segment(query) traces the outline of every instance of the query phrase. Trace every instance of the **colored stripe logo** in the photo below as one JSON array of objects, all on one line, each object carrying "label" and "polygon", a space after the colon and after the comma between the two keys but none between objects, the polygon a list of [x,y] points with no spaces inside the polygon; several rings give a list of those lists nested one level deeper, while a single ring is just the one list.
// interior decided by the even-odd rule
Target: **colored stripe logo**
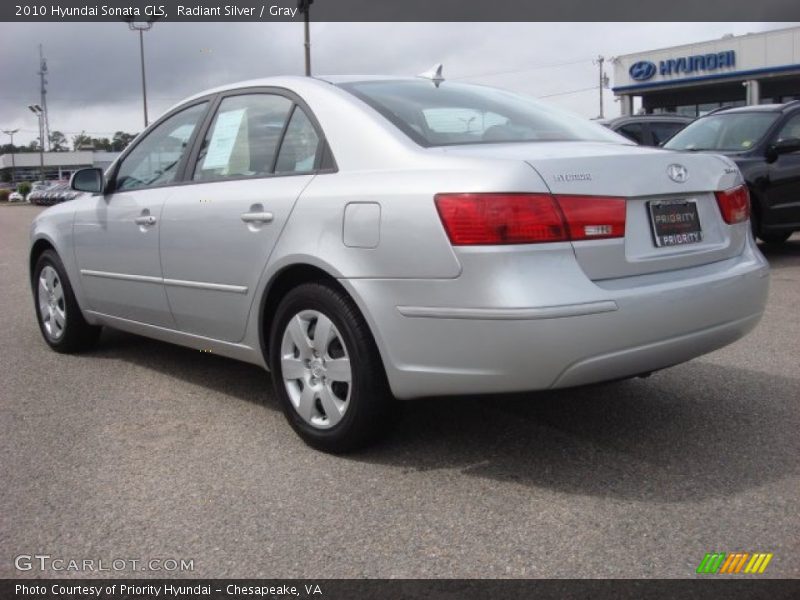
[{"label": "colored stripe logo", "polygon": [[696,570],[697,574],[737,574],[741,573],[750,574],[759,574],[764,573],[773,556],[773,553],[751,553],[741,552],[731,553],[718,552],[714,553],[706,553]]}]

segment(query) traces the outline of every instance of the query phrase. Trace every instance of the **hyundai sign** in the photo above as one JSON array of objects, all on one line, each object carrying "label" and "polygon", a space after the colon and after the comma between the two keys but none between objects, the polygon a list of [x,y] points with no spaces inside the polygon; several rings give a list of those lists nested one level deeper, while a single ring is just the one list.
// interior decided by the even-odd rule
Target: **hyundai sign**
[{"label": "hyundai sign", "polygon": [[638,61],[629,67],[629,76],[636,81],[647,81],[658,73],[662,76],[680,75],[712,71],[735,66],[735,51],[731,50],[715,53],[695,55],[673,59],[661,60],[658,65],[650,61]]}]

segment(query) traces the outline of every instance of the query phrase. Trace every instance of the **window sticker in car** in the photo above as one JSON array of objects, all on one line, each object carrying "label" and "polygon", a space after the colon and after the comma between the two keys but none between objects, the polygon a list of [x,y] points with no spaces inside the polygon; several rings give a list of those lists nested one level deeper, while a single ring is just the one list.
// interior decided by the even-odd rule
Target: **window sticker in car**
[{"label": "window sticker in car", "polygon": [[203,164],[203,169],[220,169],[228,165],[244,116],[245,108],[221,113],[217,117],[213,132]]}]

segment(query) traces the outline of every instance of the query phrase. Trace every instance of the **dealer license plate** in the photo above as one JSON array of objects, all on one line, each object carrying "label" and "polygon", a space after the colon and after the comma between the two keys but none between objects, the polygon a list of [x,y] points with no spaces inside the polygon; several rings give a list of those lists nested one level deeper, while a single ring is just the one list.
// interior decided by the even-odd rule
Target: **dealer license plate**
[{"label": "dealer license plate", "polygon": [[702,241],[702,232],[699,220],[696,202],[689,200],[672,200],[668,201],[652,201],[648,203],[655,244],[658,247],[664,247],[698,243]]}]

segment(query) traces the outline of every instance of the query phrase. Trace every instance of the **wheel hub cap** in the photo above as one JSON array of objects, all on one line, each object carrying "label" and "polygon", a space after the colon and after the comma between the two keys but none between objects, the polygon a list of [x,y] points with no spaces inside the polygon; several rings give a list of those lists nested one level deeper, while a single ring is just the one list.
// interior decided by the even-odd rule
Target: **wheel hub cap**
[{"label": "wheel hub cap", "polygon": [[62,284],[56,271],[52,266],[48,265],[42,269],[39,276],[37,297],[42,325],[45,333],[50,340],[55,341],[62,338],[66,324],[66,316],[65,299]]},{"label": "wheel hub cap", "polygon": [[305,422],[318,429],[325,429],[335,426],[346,412],[350,402],[352,374],[349,357],[343,338],[331,320],[321,312],[314,310],[305,310],[295,315],[286,326],[281,342],[281,376],[293,407]]}]

